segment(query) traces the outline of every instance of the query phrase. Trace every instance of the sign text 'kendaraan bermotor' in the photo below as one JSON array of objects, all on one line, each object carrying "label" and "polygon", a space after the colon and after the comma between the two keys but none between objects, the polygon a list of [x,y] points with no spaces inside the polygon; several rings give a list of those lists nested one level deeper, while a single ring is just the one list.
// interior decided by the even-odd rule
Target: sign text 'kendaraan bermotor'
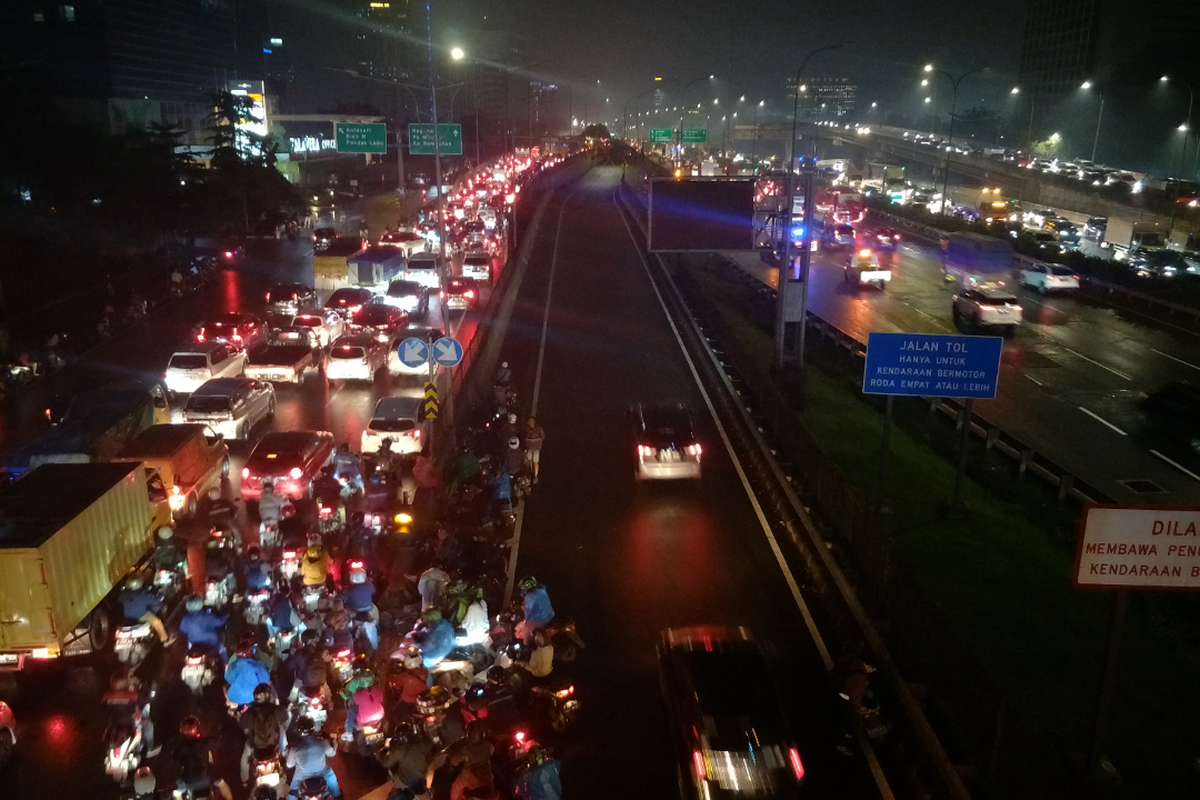
[{"label": "sign text 'kendaraan bermotor'", "polygon": [[1092,506],[1085,511],[1077,550],[1074,583],[1079,588],[1169,589],[1200,589],[1200,509],[1129,506]]},{"label": "sign text 'kendaraan bermotor'", "polygon": [[863,392],[870,394],[882,394],[974,398],[990,398],[995,396],[1002,341],[997,337],[964,336],[954,335],[870,332],[864,371]]}]

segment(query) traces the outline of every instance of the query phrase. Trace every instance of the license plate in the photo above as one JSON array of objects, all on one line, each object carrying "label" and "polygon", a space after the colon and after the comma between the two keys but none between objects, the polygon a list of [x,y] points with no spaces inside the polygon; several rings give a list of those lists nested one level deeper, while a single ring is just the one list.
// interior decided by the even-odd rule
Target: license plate
[{"label": "license plate", "polygon": [[0,653],[0,668],[4,668],[19,667],[21,664],[21,654],[17,653]]},{"label": "license plate", "polygon": [[257,785],[260,786],[277,787],[280,781],[280,777],[278,772],[271,772],[258,776]]}]

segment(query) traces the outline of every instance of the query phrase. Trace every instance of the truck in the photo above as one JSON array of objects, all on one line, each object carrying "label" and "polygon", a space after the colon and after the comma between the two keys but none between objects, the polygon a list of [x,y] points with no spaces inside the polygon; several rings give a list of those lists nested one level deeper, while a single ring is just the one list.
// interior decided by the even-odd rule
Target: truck
[{"label": "truck", "polygon": [[373,288],[382,291],[405,270],[407,254],[399,248],[384,246],[369,246],[360,253],[349,258],[347,279],[349,285]]},{"label": "truck", "polygon": [[326,249],[320,252],[314,251],[313,264],[315,287],[318,291],[331,293],[337,289],[353,285],[350,281],[350,259],[360,254],[363,250],[363,241],[358,238],[336,238],[331,241]]},{"label": "truck", "polygon": [[15,670],[29,667],[36,660],[101,651],[110,646],[114,629],[123,621],[116,598],[122,583],[151,553],[155,529],[171,521],[165,490],[159,476],[134,463],[49,464],[38,467],[21,479],[0,489],[0,669]]},{"label": "truck", "polygon": [[[302,383],[307,368],[320,365],[314,357],[314,349],[309,341],[307,329],[289,328],[282,328],[272,332],[272,341],[253,349],[248,355],[248,360],[243,371],[246,377],[274,383]],[[299,341],[291,337],[293,333],[299,336]]]},{"label": "truck", "polygon": [[1101,248],[1110,248],[1113,252],[1113,259],[1118,261],[1127,260],[1144,250],[1162,249],[1167,246],[1166,237],[1167,231],[1164,226],[1156,222],[1137,221],[1116,217],[1109,217],[1105,231]]},{"label": "truck", "polygon": [[908,203],[911,199],[912,189],[907,183],[905,167],[878,162],[867,162],[865,169],[865,174],[861,184],[864,189],[869,188],[873,189],[893,204],[903,205]]},{"label": "truck", "polygon": [[1010,219],[1014,214],[1010,203],[1004,198],[1001,187],[957,187],[950,192],[950,201],[953,209],[961,215],[974,219],[981,219],[987,223],[999,222]]},{"label": "truck", "polygon": [[1009,241],[971,232],[956,232],[950,234],[943,244],[943,273],[946,281],[952,281],[962,288],[971,288],[979,286],[1005,286],[1011,277],[1013,269],[1013,249]]},{"label": "truck", "polygon": [[4,461],[3,474],[13,480],[44,463],[85,463],[111,460],[124,445],[139,433],[152,425],[170,423],[171,411],[165,386],[157,383],[147,384],[131,381],[106,385],[74,394],[64,408],[53,402],[45,413],[53,426],[36,439],[12,452]]}]

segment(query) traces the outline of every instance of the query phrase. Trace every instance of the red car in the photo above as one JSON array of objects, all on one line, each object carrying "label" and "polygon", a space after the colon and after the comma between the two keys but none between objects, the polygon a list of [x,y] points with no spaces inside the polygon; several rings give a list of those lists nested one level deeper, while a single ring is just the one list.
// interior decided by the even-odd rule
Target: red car
[{"label": "red car", "polygon": [[408,326],[408,314],[395,306],[381,303],[364,306],[350,316],[349,326],[351,334],[366,334],[380,340],[388,339]]},{"label": "red car", "polygon": [[323,466],[331,460],[335,447],[333,433],[321,431],[277,431],[268,433],[258,442],[242,470],[241,493],[246,500],[256,500],[261,496],[263,481],[272,481],[275,494],[298,500],[311,496],[313,481]]},{"label": "red car", "polygon": [[210,341],[232,343],[243,349],[251,349],[267,342],[268,331],[265,321],[254,315],[234,312],[217,315],[203,322],[195,328],[195,341],[201,343]]}]

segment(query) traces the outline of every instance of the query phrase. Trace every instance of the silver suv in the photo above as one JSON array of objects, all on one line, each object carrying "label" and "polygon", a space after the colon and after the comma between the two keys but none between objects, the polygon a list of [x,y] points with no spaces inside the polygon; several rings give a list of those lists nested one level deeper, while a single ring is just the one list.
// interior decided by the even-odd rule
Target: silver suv
[{"label": "silver suv", "polygon": [[1022,310],[1015,295],[1001,288],[992,286],[983,286],[958,291],[954,296],[952,310],[955,325],[960,326],[965,319],[976,329],[1000,327],[1012,334],[1020,324],[1022,317]]}]

